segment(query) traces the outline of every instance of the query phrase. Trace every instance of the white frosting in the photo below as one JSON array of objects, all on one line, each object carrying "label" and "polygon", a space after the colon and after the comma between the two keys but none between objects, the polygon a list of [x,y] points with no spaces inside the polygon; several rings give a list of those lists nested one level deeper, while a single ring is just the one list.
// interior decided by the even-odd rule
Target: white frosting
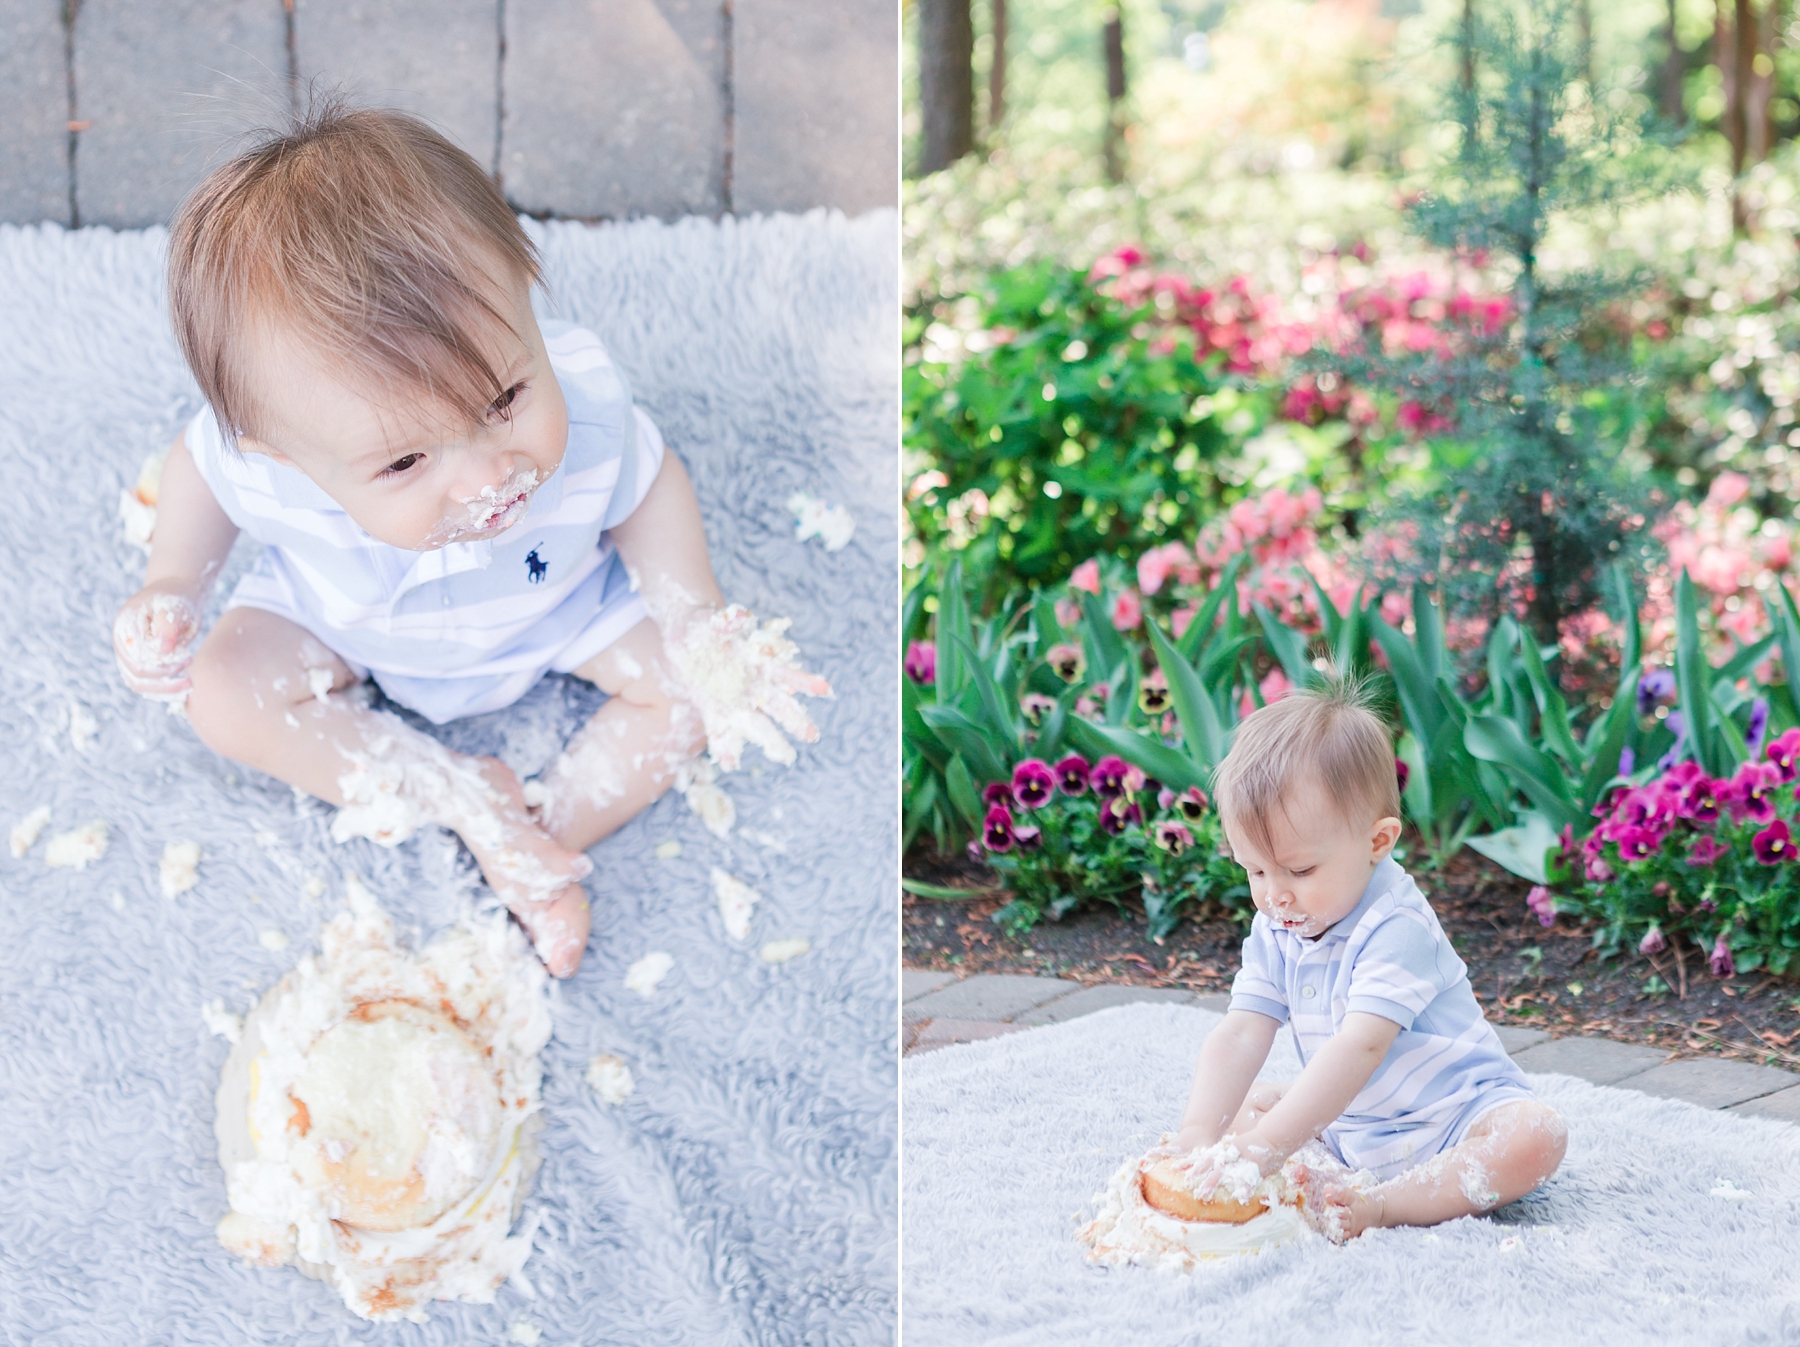
[{"label": "white frosting", "polygon": [[711,867],[711,879],[723,922],[728,935],[733,939],[741,942],[748,938],[753,908],[760,899],[760,894],[737,878],[717,867]]},{"label": "white frosting", "polygon": [[520,1319],[514,1321],[508,1329],[508,1340],[523,1347],[538,1347],[542,1337],[542,1331],[530,1320]]},{"label": "white frosting", "polygon": [[463,507],[463,517],[447,517],[439,521],[426,536],[426,548],[435,548],[466,539],[494,535],[522,519],[529,508],[530,498],[539,485],[539,474],[535,468],[517,468],[499,487],[487,487],[475,496],[460,499],[456,502]]},{"label": "white frosting", "polygon": [[1079,1241],[1088,1246],[1090,1261],[1113,1266],[1128,1264],[1153,1267],[1164,1272],[1190,1273],[1205,1260],[1257,1252],[1298,1238],[1315,1236],[1291,1200],[1294,1195],[1292,1168],[1298,1164],[1319,1165],[1324,1157],[1321,1149],[1310,1145],[1289,1160],[1282,1170],[1247,1187],[1233,1165],[1221,1185],[1240,1201],[1261,1200],[1270,1207],[1267,1213],[1240,1224],[1180,1220],[1160,1212],[1144,1199],[1141,1178],[1149,1156],[1127,1160],[1113,1173],[1104,1192],[1095,1195],[1098,1214],[1076,1234]]},{"label": "white frosting", "polygon": [[22,858],[36,842],[51,818],[50,806],[39,806],[23,817],[11,830],[9,837],[9,850],[14,859]]},{"label": "white frosting", "polygon": [[672,860],[678,858],[682,853],[682,845],[678,839],[668,839],[657,844],[653,853],[658,860]]},{"label": "white frosting", "polygon": [[705,758],[697,758],[677,768],[675,786],[691,810],[700,817],[707,830],[717,837],[726,838],[731,832],[736,820],[735,804],[717,784],[718,769]]},{"label": "white frosting", "polygon": [[125,541],[148,552],[156,521],[160,490],[160,482],[166,459],[166,451],[149,455],[142,465],[134,487],[120,492],[119,510]]},{"label": "white frosting", "polygon": [[87,707],[78,701],[71,701],[70,706],[70,722],[69,729],[72,745],[79,752],[85,752],[92,742],[98,731],[97,721]]},{"label": "white frosting", "polygon": [[263,930],[259,933],[258,942],[264,949],[273,952],[279,952],[285,950],[291,944],[288,937],[282,930],[272,928]]},{"label": "white frosting", "polygon": [[241,1041],[243,1026],[242,1017],[225,1009],[221,1000],[216,999],[202,1006],[202,1019],[210,1033],[233,1044]]},{"label": "white frosting", "polygon": [[203,854],[198,843],[191,841],[166,843],[159,865],[159,882],[163,897],[171,899],[197,885],[197,868]]},{"label": "white frosting", "polygon": [[821,540],[827,552],[836,552],[848,544],[855,528],[855,519],[843,506],[833,506],[802,492],[793,494],[787,501],[787,507],[796,517],[796,539],[802,541],[815,536]]},{"label": "white frosting", "polygon": [[799,957],[809,952],[812,948],[810,940],[803,936],[770,941],[762,945],[759,951],[760,957],[769,964],[780,964]]},{"label": "white frosting", "polygon": [[625,982],[626,987],[647,997],[653,994],[658,985],[672,969],[674,961],[670,954],[660,951],[652,951],[633,963],[628,970]]},{"label": "white frosting", "polygon": [[54,836],[46,846],[45,862],[53,867],[81,870],[104,855],[110,841],[106,822],[96,820],[82,827]]},{"label": "white frosting", "polygon": [[634,1079],[626,1063],[619,1057],[609,1054],[601,1054],[591,1058],[584,1078],[605,1103],[616,1106],[624,1103],[634,1090]]},{"label": "white frosting", "polygon": [[[532,1163],[527,1124],[540,1107],[538,1054],[550,1032],[545,973],[516,928],[500,915],[459,928],[417,954],[398,946],[393,925],[361,883],[348,884],[349,909],[324,926],[321,956],[308,956],[268,993],[251,1018],[221,1082],[219,1135],[232,1213],[217,1228],[221,1243],[245,1258],[271,1266],[291,1261],[327,1282],[365,1319],[422,1321],[431,1298],[489,1303],[509,1276],[518,1278],[530,1253],[536,1217],[509,1235]],[[349,1222],[366,1208],[428,1222],[379,1231]]]}]

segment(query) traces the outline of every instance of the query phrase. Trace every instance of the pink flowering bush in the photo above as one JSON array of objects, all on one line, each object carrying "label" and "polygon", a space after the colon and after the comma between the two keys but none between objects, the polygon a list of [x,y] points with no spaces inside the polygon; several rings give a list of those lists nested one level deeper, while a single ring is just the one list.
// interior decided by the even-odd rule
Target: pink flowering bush
[{"label": "pink flowering bush", "polygon": [[1083,755],[1070,753],[1053,763],[1028,758],[1015,765],[1010,781],[991,782],[982,793],[986,812],[979,849],[994,869],[1007,877],[1011,900],[993,919],[1013,934],[1023,933],[1046,916],[1055,921],[1086,901],[1103,901],[1120,908],[1141,899],[1152,939],[1168,936],[1183,918],[1212,903],[1247,922],[1252,913],[1242,869],[1225,854],[1222,829],[1203,791],[1171,791],[1114,755],[1090,764]]},{"label": "pink flowering bush", "polygon": [[1636,786],[1615,788],[1595,811],[1601,823],[1580,843],[1566,830],[1561,864],[1567,878],[1554,899],[1554,910],[1591,919],[1597,924],[1596,942],[1614,953],[1631,947],[1654,957],[1679,940],[1702,952],[1720,977],[1764,967],[1776,974],[1788,972],[1800,947],[1800,826],[1796,782],[1800,777],[1800,727],[1780,735],[1726,777],[1712,777],[1694,760],[1681,760]]}]

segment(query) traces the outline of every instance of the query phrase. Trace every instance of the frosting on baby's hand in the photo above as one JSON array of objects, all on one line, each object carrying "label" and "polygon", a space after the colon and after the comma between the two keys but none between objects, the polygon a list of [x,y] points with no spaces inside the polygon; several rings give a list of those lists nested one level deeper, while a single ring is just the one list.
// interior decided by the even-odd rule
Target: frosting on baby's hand
[{"label": "frosting on baby's hand", "polygon": [[676,673],[679,695],[700,713],[707,738],[709,758],[725,771],[737,768],[746,744],[757,744],[772,761],[792,764],[796,751],[785,735],[808,743],[817,741],[819,731],[796,700],[796,693],[826,698],[833,695],[828,681],[800,667],[797,647],[785,637],[788,618],[759,623],[755,615],[741,605],[734,604],[697,617],[677,631],[665,633],[665,652]]},{"label": "frosting on baby's hand", "polygon": [[115,618],[113,636],[115,655],[122,674],[130,689],[152,699],[177,702],[184,701],[191,684],[187,674],[200,633],[201,615],[196,596],[188,592],[145,588],[122,606]]}]

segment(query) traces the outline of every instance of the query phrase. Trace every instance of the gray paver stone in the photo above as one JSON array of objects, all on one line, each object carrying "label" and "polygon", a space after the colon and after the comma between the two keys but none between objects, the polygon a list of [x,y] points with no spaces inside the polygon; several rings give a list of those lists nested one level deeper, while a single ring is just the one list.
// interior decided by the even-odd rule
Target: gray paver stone
[{"label": "gray paver stone", "polygon": [[902,1003],[911,1001],[956,980],[954,974],[939,971],[902,968]]},{"label": "gray paver stone", "polygon": [[55,0],[0,0],[0,222],[25,224],[46,221],[70,223],[68,100],[62,5]]},{"label": "gray paver stone", "polygon": [[1493,1025],[1503,1047],[1508,1054],[1515,1056],[1525,1049],[1549,1040],[1551,1036],[1545,1031],[1510,1025]]},{"label": "gray paver stone", "polygon": [[1020,1026],[1000,1022],[958,1019],[934,1019],[924,1024],[913,1041],[912,1053],[928,1051],[955,1043],[966,1043],[1019,1031]]},{"label": "gray paver stone", "polygon": [[1800,1123],[1800,1084],[1777,1092],[1729,1106],[1727,1110],[1734,1113],[1778,1119],[1791,1122]]},{"label": "gray paver stone", "polygon": [[1081,984],[1069,980],[1036,978],[1022,975],[987,974],[969,978],[944,987],[909,1003],[907,1009],[911,1016],[989,1021],[1009,1020],[1024,1012],[1061,996],[1081,990]]},{"label": "gray paver stone", "polygon": [[898,89],[899,7],[888,0],[840,0],[832,4],[796,4],[791,0],[736,0],[733,7],[735,140],[732,204],[735,212],[800,211],[825,204],[852,214],[898,203]]},{"label": "gray paver stone", "polygon": [[1016,1023],[1023,1025],[1041,1025],[1066,1021],[1114,1006],[1146,1002],[1192,1003],[1193,993],[1177,988],[1140,987],[1120,985],[1105,985],[1088,987],[1026,1011],[1014,1017]]},{"label": "gray paver stone", "polygon": [[316,79],[321,87],[340,85],[358,102],[402,109],[430,121],[490,172],[497,166],[499,30],[497,0],[435,0],[429,5],[399,5],[378,0],[296,0],[295,39],[297,66],[303,87]]},{"label": "gray paver stone", "polygon": [[1668,1054],[1658,1048],[1620,1043],[1602,1038],[1570,1037],[1540,1043],[1513,1055],[1513,1060],[1523,1071],[1560,1073],[1585,1079],[1597,1084],[1612,1084],[1645,1071],[1663,1062]]},{"label": "gray paver stone", "polygon": [[183,197],[210,169],[230,158],[248,128],[282,124],[289,111],[285,19],[280,5],[266,0],[163,0],[153,5],[134,0],[81,0],[74,35],[76,117],[92,125],[77,135],[75,162],[76,200],[81,223],[127,228],[167,222]]},{"label": "gray paver stone", "polygon": [[725,114],[723,12],[718,0],[534,0],[507,5],[501,156],[502,184],[510,201],[523,210],[579,216],[718,214],[723,208]]},{"label": "gray paver stone", "polygon": [[1623,1082],[1626,1087],[1649,1094],[1680,1099],[1709,1108],[1722,1108],[1800,1085],[1800,1078],[1776,1068],[1731,1060],[1700,1059],[1672,1062],[1654,1067]]}]

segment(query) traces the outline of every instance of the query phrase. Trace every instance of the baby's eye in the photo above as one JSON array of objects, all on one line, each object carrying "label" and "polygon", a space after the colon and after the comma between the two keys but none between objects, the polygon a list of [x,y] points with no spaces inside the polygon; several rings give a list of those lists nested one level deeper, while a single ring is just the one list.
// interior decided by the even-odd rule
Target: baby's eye
[{"label": "baby's eye", "polygon": [[488,409],[488,416],[505,419],[512,406],[525,387],[523,380],[508,388],[491,403]]},{"label": "baby's eye", "polygon": [[1317,865],[1291,871],[1291,874],[1295,877],[1306,877],[1315,871]]},{"label": "baby's eye", "polygon": [[419,454],[413,452],[397,460],[382,471],[381,476],[388,477],[404,473],[410,469],[423,457]]}]

